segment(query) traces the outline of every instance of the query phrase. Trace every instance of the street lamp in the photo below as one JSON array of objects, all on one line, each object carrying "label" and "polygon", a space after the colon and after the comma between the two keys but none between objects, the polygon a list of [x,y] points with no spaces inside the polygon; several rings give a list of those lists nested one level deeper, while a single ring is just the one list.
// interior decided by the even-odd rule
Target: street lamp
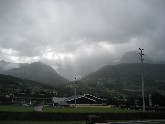
[{"label": "street lamp", "polygon": [[[143,112],[145,112],[145,105],[144,92],[144,83],[143,74],[143,70],[142,72],[142,93],[143,107]],[[144,49],[139,48],[140,52],[139,55],[140,53],[140,58],[139,58],[141,62],[142,65],[144,60],[143,58],[143,54],[144,56],[143,51]]]},{"label": "street lamp", "polygon": [[76,107],[76,90],[77,84],[76,77],[75,79],[75,109]]}]

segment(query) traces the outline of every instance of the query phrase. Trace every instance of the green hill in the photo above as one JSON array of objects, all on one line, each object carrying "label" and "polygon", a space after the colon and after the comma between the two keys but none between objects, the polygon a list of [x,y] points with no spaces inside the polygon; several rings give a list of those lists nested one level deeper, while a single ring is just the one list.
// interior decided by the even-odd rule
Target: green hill
[{"label": "green hill", "polygon": [[36,91],[42,89],[53,89],[54,87],[47,85],[42,84],[35,81],[27,80],[22,79],[8,75],[4,75],[0,74],[0,91],[1,95],[4,94],[10,94],[14,92],[17,93],[21,91],[28,90],[32,91]]},{"label": "green hill", "polygon": [[122,96],[135,95],[141,95],[141,77],[142,71],[144,75],[145,91],[148,95],[151,92],[165,92],[165,64],[120,64],[118,65],[110,65],[106,66],[95,72],[83,78],[80,84],[81,85],[80,89],[84,89],[81,87],[86,84],[86,89],[84,88],[86,92],[88,91],[94,94],[97,93],[100,95],[103,94],[106,96],[111,95],[117,95],[117,94]]}]

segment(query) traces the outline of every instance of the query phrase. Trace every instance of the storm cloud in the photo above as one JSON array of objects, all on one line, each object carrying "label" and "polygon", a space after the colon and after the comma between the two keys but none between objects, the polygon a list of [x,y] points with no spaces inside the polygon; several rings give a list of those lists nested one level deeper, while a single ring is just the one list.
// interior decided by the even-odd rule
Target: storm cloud
[{"label": "storm cloud", "polygon": [[27,62],[42,61],[52,66],[63,76],[71,80],[75,77],[80,77],[94,71],[107,64],[112,64],[126,52],[131,51],[137,51],[139,47],[143,48],[146,55],[155,60],[165,60],[164,52],[165,54],[165,34],[164,36],[165,28],[165,15],[164,17],[165,9],[165,0],[0,0],[0,60],[4,59],[4,60],[12,62]]}]

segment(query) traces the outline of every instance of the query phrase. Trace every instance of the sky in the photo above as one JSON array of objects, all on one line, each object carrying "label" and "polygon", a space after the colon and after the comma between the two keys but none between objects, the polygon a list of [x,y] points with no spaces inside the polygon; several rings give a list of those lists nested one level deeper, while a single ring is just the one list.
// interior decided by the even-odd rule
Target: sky
[{"label": "sky", "polygon": [[76,77],[81,77],[97,70],[105,65],[114,64],[125,52],[134,51],[138,51],[139,47],[144,49],[144,53],[152,59],[164,61],[165,59],[165,23],[165,0],[0,0],[0,60],[5,60],[10,62],[25,63],[30,63],[40,61],[52,66],[60,75],[72,81]]}]

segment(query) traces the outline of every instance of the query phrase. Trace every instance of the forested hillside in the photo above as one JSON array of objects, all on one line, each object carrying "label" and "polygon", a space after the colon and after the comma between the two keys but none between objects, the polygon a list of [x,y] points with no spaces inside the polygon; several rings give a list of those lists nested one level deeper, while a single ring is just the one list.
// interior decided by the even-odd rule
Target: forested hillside
[{"label": "forested hillside", "polygon": [[52,67],[41,62],[33,62],[35,63],[28,64],[24,66],[18,68],[14,68],[9,70],[5,72],[5,74],[15,76],[13,77],[18,77],[23,79],[32,80],[43,83],[44,84],[48,85],[52,85],[63,84],[68,82],[68,80],[60,76]]}]

